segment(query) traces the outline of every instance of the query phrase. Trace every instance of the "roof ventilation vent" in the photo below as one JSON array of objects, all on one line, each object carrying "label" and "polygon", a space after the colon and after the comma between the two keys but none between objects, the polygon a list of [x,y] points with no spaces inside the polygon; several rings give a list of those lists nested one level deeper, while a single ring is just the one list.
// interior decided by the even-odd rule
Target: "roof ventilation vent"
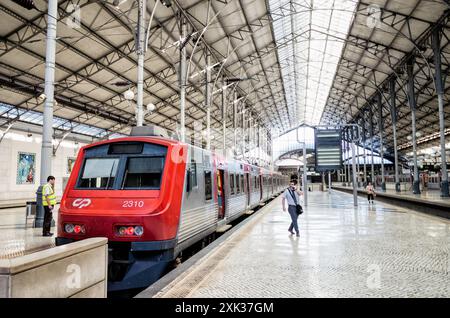
[{"label": "roof ventilation vent", "polygon": [[130,136],[150,136],[168,138],[173,139],[177,139],[175,135],[167,130],[161,127],[154,125],[149,125],[151,126],[146,126],[132,127],[131,131]]}]

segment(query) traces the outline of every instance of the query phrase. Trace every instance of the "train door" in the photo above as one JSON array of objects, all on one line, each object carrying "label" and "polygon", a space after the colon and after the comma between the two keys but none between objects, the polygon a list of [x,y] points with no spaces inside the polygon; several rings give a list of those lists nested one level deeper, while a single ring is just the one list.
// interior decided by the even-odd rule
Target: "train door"
[{"label": "train door", "polygon": [[249,173],[245,173],[244,176],[245,174],[245,184],[247,196],[247,204],[245,205],[249,206],[250,204],[250,197],[251,193],[249,177]]},{"label": "train door", "polygon": [[225,198],[225,194],[224,177],[225,176],[224,171],[219,169],[217,173],[217,184],[218,190],[217,188],[218,198],[218,218],[219,220],[224,219],[225,215],[225,202],[226,202]]}]

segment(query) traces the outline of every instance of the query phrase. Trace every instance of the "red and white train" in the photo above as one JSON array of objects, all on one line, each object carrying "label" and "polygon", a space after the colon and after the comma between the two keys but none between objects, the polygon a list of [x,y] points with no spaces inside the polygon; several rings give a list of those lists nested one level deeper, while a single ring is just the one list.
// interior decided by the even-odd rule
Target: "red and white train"
[{"label": "red and white train", "polygon": [[235,160],[226,160],[212,152],[169,138],[150,136],[141,129],[129,137],[99,142],[83,147],[80,151],[62,198],[58,218],[57,246],[89,237],[107,237],[109,241],[109,275],[108,290],[113,291],[145,287],[158,279],[169,265],[184,249],[216,232],[220,228],[261,203],[280,193],[287,185],[288,177],[276,172]]}]

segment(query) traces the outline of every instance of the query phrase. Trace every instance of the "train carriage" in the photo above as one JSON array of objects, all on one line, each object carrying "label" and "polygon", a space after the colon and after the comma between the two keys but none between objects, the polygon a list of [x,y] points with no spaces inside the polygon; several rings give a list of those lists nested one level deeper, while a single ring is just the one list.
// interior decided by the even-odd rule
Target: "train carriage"
[{"label": "train carriage", "polygon": [[108,291],[146,287],[158,279],[181,251],[212,234],[220,227],[232,221],[267,200],[287,186],[287,178],[278,173],[235,160],[227,160],[209,151],[183,143],[173,139],[154,135],[151,130],[140,129],[129,137],[99,142],[83,147],[80,151],[62,199],[58,219],[57,245],[65,244],[73,241],[96,236],[107,237],[109,241],[109,272]]}]

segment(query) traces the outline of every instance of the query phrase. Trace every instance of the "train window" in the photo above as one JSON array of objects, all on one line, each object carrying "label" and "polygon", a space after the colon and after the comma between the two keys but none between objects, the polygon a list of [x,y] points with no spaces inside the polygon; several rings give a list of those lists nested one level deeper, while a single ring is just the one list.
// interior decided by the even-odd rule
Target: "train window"
[{"label": "train window", "polygon": [[258,187],[257,178],[255,175],[254,180],[254,188],[256,189]]},{"label": "train window", "polygon": [[241,189],[240,184],[240,175],[238,174],[236,174],[236,193],[239,194],[241,190],[239,189]]},{"label": "train window", "polygon": [[242,193],[243,192],[245,192],[244,187],[244,176],[242,173],[240,176],[241,184]]},{"label": "train window", "polygon": [[230,174],[230,193],[232,196],[235,192],[234,187],[235,189],[235,178],[234,174]]},{"label": "train window", "polygon": [[86,159],[81,176],[78,182],[78,188],[103,189],[107,189],[113,186],[116,175],[119,162],[119,158],[89,158],[91,159]]},{"label": "train window", "polygon": [[164,167],[164,157],[139,157],[137,158],[128,158],[125,174],[123,180],[122,188],[129,189],[159,189],[160,187],[163,169]]},{"label": "train window", "polygon": [[205,200],[211,200],[212,198],[212,176],[211,171],[206,171],[204,172],[205,182]]}]

